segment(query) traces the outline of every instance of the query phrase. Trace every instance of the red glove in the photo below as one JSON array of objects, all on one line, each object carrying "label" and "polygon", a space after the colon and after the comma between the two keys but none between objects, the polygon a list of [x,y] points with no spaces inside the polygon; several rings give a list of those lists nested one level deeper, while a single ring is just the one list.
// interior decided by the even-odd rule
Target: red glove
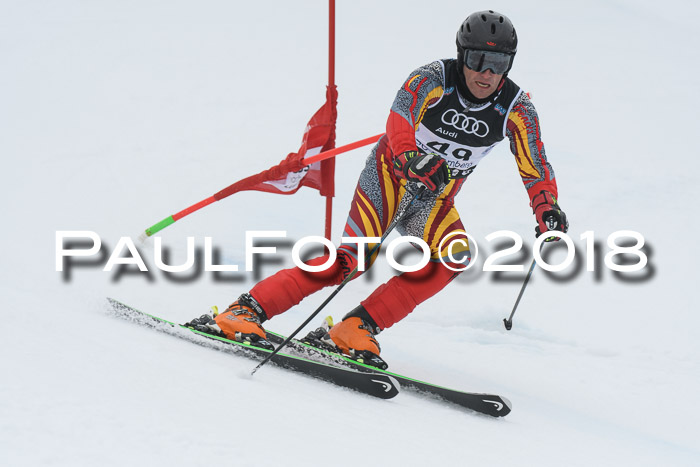
[{"label": "red glove", "polygon": [[436,192],[449,182],[449,171],[444,159],[440,156],[436,154],[430,154],[422,155],[415,151],[407,151],[402,153],[394,159],[394,172],[397,177],[417,182],[423,185],[431,191]]},{"label": "red glove", "polygon": [[[546,232],[555,230],[565,233],[568,231],[569,224],[565,214],[560,208],[556,199],[552,194],[547,191],[541,191],[539,194],[535,195],[531,202],[532,207],[538,224],[535,229],[537,237]],[[544,240],[547,242],[560,240],[558,237],[549,237]]]}]

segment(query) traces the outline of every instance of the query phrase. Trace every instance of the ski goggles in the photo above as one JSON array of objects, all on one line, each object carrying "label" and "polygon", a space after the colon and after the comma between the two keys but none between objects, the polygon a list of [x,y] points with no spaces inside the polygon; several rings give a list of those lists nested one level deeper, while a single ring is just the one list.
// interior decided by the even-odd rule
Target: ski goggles
[{"label": "ski goggles", "polygon": [[495,74],[500,75],[504,74],[511,69],[514,58],[514,54],[510,54],[480,50],[466,49],[464,52],[464,63],[470,70],[482,72],[489,69]]}]

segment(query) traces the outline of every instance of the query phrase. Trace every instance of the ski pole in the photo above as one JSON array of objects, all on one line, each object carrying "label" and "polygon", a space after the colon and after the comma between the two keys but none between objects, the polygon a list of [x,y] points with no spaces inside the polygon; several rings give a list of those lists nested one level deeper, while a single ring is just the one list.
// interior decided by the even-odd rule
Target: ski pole
[{"label": "ski pole", "polygon": [[503,320],[506,330],[511,330],[512,326],[512,319],[520,301],[531,276],[537,261],[533,258],[533,259],[528,272],[515,303],[509,318],[504,318]]},{"label": "ski pole", "polygon": [[[359,263],[336,288],[330,295],[309,317],[274,350],[260,363],[252,370],[251,375],[252,375],[284,347],[314,318],[319,314],[322,310],[340,291],[355,276],[359,269]],[[422,193],[425,189],[425,186],[421,186],[412,198],[408,205],[406,205],[402,212],[398,214],[382,236],[380,240],[369,253],[369,259],[378,250],[385,239],[400,221],[404,218],[407,213],[409,208]]]},{"label": "ski pole", "polygon": [[[528,272],[515,303],[509,318],[503,320],[506,330],[511,330],[512,326],[512,321],[514,314],[523,295],[525,289],[527,285],[532,274],[536,264],[536,261],[533,257],[533,259]],[[542,250],[542,248],[545,242],[540,243],[540,253]]]},{"label": "ski pole", "polygon": [[[530,265],[530,269],[525,277],[525,281],[520,289],[520,293],[518,294],[518,298],[513,306],[513,310],[508,318],[509,319],[503,318],[503,323],[509,332],[513,326],[513,315],[515,314],[515,310],[517,309],[524,292],[533,270],[535,269],[535,265],[536,263],[535,258],[532,258],[532,262]],[[551,239],[547,239],[540,244],[540,254],[542,254],[542,248],[547,241]],[[546,222],[550,222],[549,219],[555,219],[552,217],[548,217]]]}]

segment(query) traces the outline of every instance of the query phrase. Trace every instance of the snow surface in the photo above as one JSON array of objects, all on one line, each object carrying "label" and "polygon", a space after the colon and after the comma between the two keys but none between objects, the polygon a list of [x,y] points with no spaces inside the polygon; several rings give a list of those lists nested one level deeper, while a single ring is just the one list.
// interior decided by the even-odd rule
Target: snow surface
[{"label": "snow surface", "polygon": [[[594,231],[602,260],[608,235],[622,229],[643,233],[651,254],[646,277],[625,282],[598,262],[596,273],[564,270],[564,281],[537,268],[508,333],[503,326],[521,286],[523,274],[468,273],[380,337],[384,356],[396,372],[458,388],[503,394],[513,402],[513,412],[504,419],[490,419],[405,393],[390,401],[378,400],[269,367],[247,378],[253,362],[190,344],[114,318],[106,309],[106,295],[178,322],[206,311],[210,305],[224,306],[290,260],[289,247],[251,273],[228,274],[218,281],[210,272],[178,281],[154,269],[152,247],[141,247],[152,274],[102,272],[99,265],[72,268],[70,280],[55,270],[56,230],[97,231],[109,255],[123,235],[135,240],[143,229],[241,178],[272,166],[298,147],[306,121],[323,101],[327,77],[326,2],[134,1],[2,1],[0,20],[0,153],[2,157],[2,243],[0,353],[0,466],[155,465],[432,465],[615,466],[698,465],[700,361],[696,232],[698,228],[697,148],[698,67],[694,30],[700,10],[696,3],[679,1],[495,2],[480,5],[454,1],[337,2],[338,144],[380,133],[397,88],[414,67],[454,53],[454,32],[470,11],[491,7],[510,16],[517,28],[521,46],[511,76],[532,95],[578,253],[585,266],[583,231]],[[254,192],[240,193],[190,216],[161,232],[175,264],[184,261],[186,236],[212,237],[225,262],[243,265],[245,230],[287,230],[289,241],[323,233],[324,200],[307,188],[290,197]],[[480,166],[456,200],[466,226],[488,254],[487,233],[505,229],[521,234],[531,249],[534,223],[507,143],[501,144]],[[338,241],[357,177],[369,148],[339,156],[333,226],[334,241]],[[345,288],[327,309],[337,320],[393,273],[382,258],[370,274]],[[270,323],[271,329],[290,333],[331,291],[322,291]]]}]

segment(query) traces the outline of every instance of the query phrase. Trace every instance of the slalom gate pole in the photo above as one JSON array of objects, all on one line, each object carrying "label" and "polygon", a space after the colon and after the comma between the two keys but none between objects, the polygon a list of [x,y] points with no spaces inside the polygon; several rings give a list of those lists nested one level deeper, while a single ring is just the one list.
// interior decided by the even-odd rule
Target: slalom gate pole
[{"label": "slalom gate pole", "polygon": [[[335,89],[335,0],[329,0],[328,5],[329,18],[328,45],[328,89]],[[321,168],[322,178],[330,172],[333,180],[333,188],[330,193],[326,193],[325,219],[324,234],[326,239],[331,240],[332,224],[333,198],[335,194],[335,159],[329,159],[328,161],[321,164]],[[333,135],[333,146],[335,146],[335,135]]]},{"label": "slalom gate pole", "polygon": [[[166,218],[146,229],[139,237],[142,242],[151,236],[184,217],[204,207],[231,195],[230,194],[220,197],[213,195],[181,211]],[[328,159],[342,153],[350,151],[373,143],[379,140],[384,133],[377,135],[322,152],[313,156],[307,157],[303,159],[304,164],[308,166],[313,163]],[[221,193],[231,187],[232,185],[217,193]]]},{"label": "slalom gate pole", "polygon": [[[320,312],[340,291],[349,282],[350,282],[359,270],[359,263],[336,288],[331,294],[310,316],[273,351],[260,363],[252,370],[251,375],[252,375],[265,364],[284,347],[313,319],[317,316]],[[424,192],[425,187],[421,186],[412,198],[408,205],[406,205],[402,212],[398,214],[382,236],[380,240],[369,253],[368,257],[371,258],[374,253],[380,248],[382,243],[400,221],[404,218],[410,207],[415,201]]]}]

